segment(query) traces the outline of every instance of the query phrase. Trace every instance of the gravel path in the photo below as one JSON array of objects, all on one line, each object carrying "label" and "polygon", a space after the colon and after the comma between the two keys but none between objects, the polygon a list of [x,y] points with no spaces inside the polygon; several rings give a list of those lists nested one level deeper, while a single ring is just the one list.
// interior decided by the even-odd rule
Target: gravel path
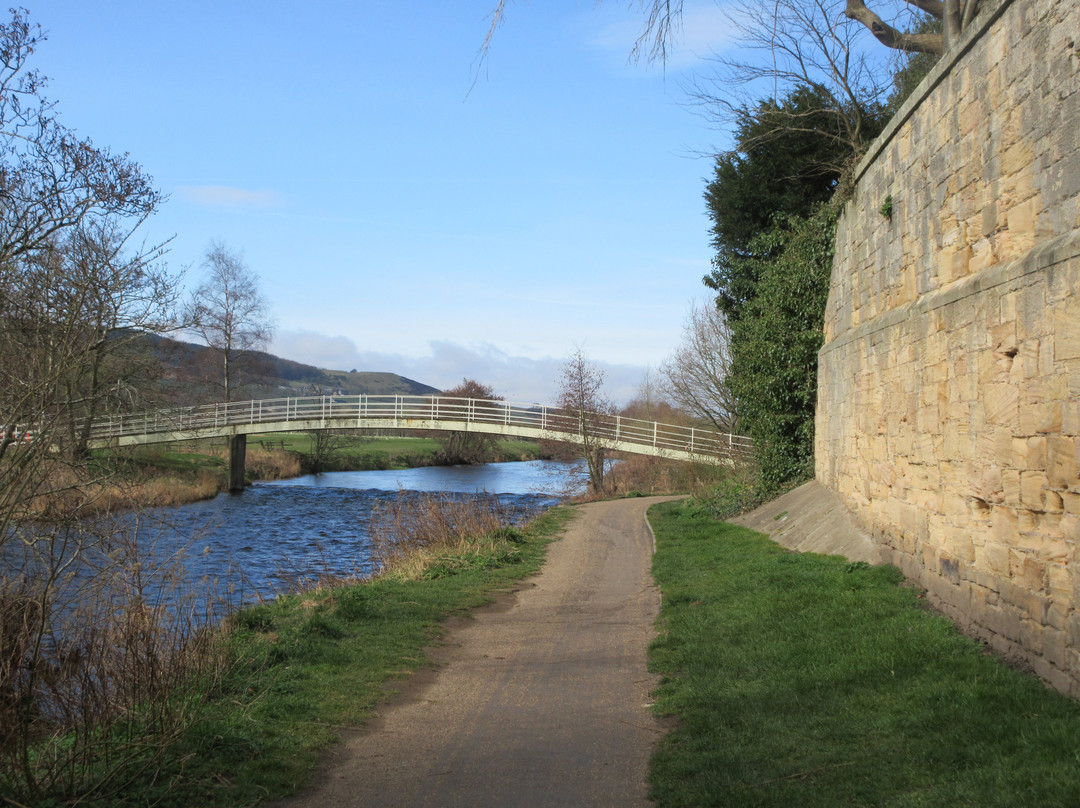
[{"label": "gravel path", "polygon": [[470,806],[546,806],[648,806],[645,778],[648,759],[663,730],[648,709],[649,694],[657,682],[646,671],[646,657],[660,600],[649,573],[653,541],[644,516],[649,505],[667,498],[642,498],[585,505],[563,538],[550,547],[544,570],[499,603],[453,623],[435,655],[437,668],[417,675],[365,730],[355,733],[334,751],[308,791],[279,805],[283,808],[358,806]]}]

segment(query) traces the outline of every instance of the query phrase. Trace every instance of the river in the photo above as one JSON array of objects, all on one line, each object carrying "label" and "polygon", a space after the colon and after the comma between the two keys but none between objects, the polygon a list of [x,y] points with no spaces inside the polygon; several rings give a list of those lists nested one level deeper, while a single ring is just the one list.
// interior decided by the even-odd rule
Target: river
[{"label": "river", "polygon": [[238,494],[222,494],[212,500],[176,507],[154,509],[140,517],[141,540],[154,544],[156,556],[170,555],[180,542],[188,542],[183,560],[189,579],[216,582],[216,588],[232,605],[277,595],[327,572],[339,575],[365,574],[371,571],[371,542],[368,529],[373,509],[414,492],[441,492],[461,496],[492,494],[522,519],[556,504],[570,477],[568,465],[548,460],[467,466],[437,467],[382,471],[334,472],[255,484]]}]

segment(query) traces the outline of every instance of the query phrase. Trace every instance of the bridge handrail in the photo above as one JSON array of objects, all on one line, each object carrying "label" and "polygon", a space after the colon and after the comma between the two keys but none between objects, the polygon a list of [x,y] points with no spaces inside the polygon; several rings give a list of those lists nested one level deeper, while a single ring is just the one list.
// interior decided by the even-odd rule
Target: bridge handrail
[{"label": "bridge handrail", "polygon": [[[576,435],[580,433],[580,414],[544,405],[430,395],[361,395],[291,397],[179,407],[103,417],[91,427],[90,439],[94,441],[167,432],[190,432],[243,425],[355,419],[357,428],[371,427],[372,420],[383,426],[423,430],[425,422],[451,421],[533,428],[556,435]],[[751,438],[698,427],[689,427],[606,414],[585,413],[591,435],[607,443],[629,443],[698,454],[726,456],[749,454],[752,450]]]}]

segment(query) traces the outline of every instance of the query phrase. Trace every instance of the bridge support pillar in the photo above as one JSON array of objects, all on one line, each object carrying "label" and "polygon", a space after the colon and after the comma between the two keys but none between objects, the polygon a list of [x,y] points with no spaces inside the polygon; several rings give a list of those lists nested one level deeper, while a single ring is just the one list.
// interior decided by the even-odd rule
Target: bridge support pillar
[{"label": "bridge support pillar", "polygon": [[237,434],[229,437],[229,492],[241,492],[244,487],[246,467],[246,434]]}]

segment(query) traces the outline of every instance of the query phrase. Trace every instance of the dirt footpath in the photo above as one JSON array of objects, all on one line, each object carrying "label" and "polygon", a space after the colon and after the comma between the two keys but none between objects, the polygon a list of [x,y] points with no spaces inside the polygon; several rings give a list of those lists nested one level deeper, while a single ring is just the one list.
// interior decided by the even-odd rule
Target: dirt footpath
[{"label": "dirt footpath", "polygon": [[647,647],[652,638],[660,598],[649,574],[653,542],[644,511],[661,497],[586,504],[563,538],[551,546],[542,573],[519,586],[517,593],[450,625],[446,641],[435,651],[437,669],[416,675],[366,729],[353,735],[334,751],[308,791],[280,806],[334,808],[346,806],[499,806],[649,806],[644,778],[651,750],[663,732],[648,708],[650,690],[657,684],[646,670]]}]

